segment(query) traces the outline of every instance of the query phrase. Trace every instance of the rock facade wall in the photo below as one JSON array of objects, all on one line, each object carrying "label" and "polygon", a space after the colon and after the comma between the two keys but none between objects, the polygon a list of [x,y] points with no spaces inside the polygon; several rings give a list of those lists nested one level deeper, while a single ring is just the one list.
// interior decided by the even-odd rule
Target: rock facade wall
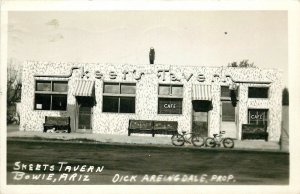
[{"label": "rock facade wall", "polygon": [[[179,131],[191,131],[192,123],[192,106],[191,97],[193,84],[207,84],[212,85],[212,102],[213,108],[209,113],[209,134],[218,133],[221,122],[220,117],[221,107],[220,86],[232,83],[231,79],[224,77],[228,74],[233,80],[238,81],[239,102],[237,107],[238,113],[238,122],[237,132],[239,138],[241,138],[241,125],[247,123],[248,108],[264,109],[268,109],[268,123],[269,141],[279,141],[281,128],[281,117],[282,77],[280,71],[273,69],[245,68],[221,67],[209,67],[158,65],[135,65],[125,64],[121,65],[111,64],[83,64],[67,63],[63,64],[57,63],[27,62],[24,66],[23,73],[21,109],[21,119],[20,130],[25,131],[42,131],[45,116],[67,116],[73,113],[76,102],[76,98],[73,94],[75,87],[74,83],[76,79],[95,79],[95,94],[96,104],[93,108],[93,118],[92,116],[93,133],[114,134],[120,134],[127,135],[128,123],[129,119],[153,120],[178,121],[178,127]],[[102,113],[103,83],[106,82],[125,82],[136,83],[136,113]],[[68,111],[56,111],[34,110],[35,80],[68,80]],[[162,115],[157,113],[158,105],[158,87],[159,83],[170,84],[178,83],[183,85],[183,103],[182,114],[174,115]],[[250,82],[268,82],[272,83],[259,85],[270,86],[268,99],[253,99],[248,98],[248,87],[258,85]],[[73,73],[69,78],[62,78],[56,77],[53,75],[67,75]],[[76,69],[71,72],[71,68],[76,66],[84,68],[82,69]],[[85,76],[81,78],[82,70]],[[126,79],[124,79],[125,71],[127,71],[126,75]],[[163,77],[163,69],[166,73]],[[52,75],[48,77],[44,75]]]}]

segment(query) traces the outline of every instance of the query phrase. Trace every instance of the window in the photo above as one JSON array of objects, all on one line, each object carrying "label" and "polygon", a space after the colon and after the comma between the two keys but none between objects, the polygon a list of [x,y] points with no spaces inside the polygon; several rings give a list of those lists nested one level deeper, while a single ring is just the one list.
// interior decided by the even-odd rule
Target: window
[{"label": "window", "polygon": [[165,85],[161,84],[163,85],[159,85],[158,94],[159,94],[158,101],[158,114],[182,114],[182,110],[183,92],[183,86],[181,85]]},{"label": "window", "polygon": [[134,83],[104,83],[103,94],[103,107],[102,111],[105,112],[126,113],[135,113],[135,104],[136,84]]},{"label": "window", "polygon": [[231,92],[233,91],[237,99],[238,95],[238,89],[235,90],[229,90],[229,86],[221,86],[221,97],[224,98],[231,98],[232,96],[231,97]]},{"label": "window", "polygon": [[[233,107],[232,108],[236,107],[238,100],[238,88],[235,90],[231,90],[230,91],[229,86],[221,86],[221,100],[226,101],[230,100]],[[226,105],[224,106],[228,106],[230,105]]]},{"label": "window", "polygon": [[263,125],[267,126],[268,120],[268,110],[266,109],[248,109],[248,123],[251,124],[259,125]]},{"label": "window", "polygon": [[248,90],[248,97],[251,98],[268,98],[268,94],[269,88],[267,87],[249,87]]},{"label": "window", "polygon": [[35,90],[35,100],[34,109],[37,110],[60,110],[65,111],[67,107],[67,102],[68,82],[66,81],[48,81],[38,80],[36,81]]},{"label": "window", "polygon": [[222,101],[222,121],[229,122],[235,122],[235,108],[230,101]]}]

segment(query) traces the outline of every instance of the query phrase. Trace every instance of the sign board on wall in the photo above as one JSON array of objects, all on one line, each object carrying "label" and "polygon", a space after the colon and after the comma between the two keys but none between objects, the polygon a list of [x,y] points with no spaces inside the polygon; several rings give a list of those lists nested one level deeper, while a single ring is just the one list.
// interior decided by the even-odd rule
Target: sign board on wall
[{"label": "sign board on wall", "polygon": [[249,109],[248,112],[248,122],[249,124],[262,125],[267,125],[267,121],[268,119],[267,115],[268,111],[267,109]]},{"label": "sign board on wall", "polygon": [[182,112],[182,99],[174,99],[164,98],[160,98],[158,102],[158,113],[161,114],[181,114]]}]

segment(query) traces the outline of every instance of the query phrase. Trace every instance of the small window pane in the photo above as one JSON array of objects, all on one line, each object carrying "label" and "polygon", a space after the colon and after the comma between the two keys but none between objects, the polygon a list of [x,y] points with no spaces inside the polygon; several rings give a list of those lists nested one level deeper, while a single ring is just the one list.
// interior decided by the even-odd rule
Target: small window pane
[{"label": "small window pane", "polygon": [[66,110],[67,106],[67,95],[52,95],[52,110]]},{"label": "small window pane", "polygon": [[36,84],[36,91],[51,91],[51,81],[37,81]]},{"label": "small window pane", "polygon": [[120,100],[120,113],[135,113],[135,98],[133,97],[121,97]]},{"label": "small window pane", "polygon": [[119,97],[118,99],[118,97],[104,96],[103,97],[103,112],[118,112]]},{"label": "small window pane", "polygon": [[161,114],[182,114],[182,99],[168,98],[159,98],[158,101],[158,113]]},{"label": "small window pane", "polygon": [[53,82],[53,91],[58,92],[67,92],[68,90],[68,82]]},{"label": "small window pane", "polygon": [[231,92],[234,91],[234,93],[236,96],[237,98],[238,96],[238,89],[234,90],[229,90],[229,86],[221,86],[221,97],[226,97],[231,98]]},{"label": "small window pane", "polygon": [[45,94],[35,94],[35,110],[50,110],[51,99],[51,95]]},{"label": "small window pane", "polygon": [[159,95],[170,95],[170,86],[168,85],[159,85]]},{"label": "small window pane", "polygon": [[230,91],[228,86],[221,86],[221,97],[230,97]]},{"label": "small window pane", "polygon": [[177,96],[182,97],[183,95],[183,86],[177,86],[173,85],[172,88],[172,96]]},{"label": "small window pane", "polygon": [[234,122],[235,120],[235,106],[234,108],[230,102],[229,103],[227,102],[222,102],[222,121],[227,121]]},{"label": "small window pane", "polygon": [[136,92],[136,85],[134,84],[121,84],[121,94],[135,94]]},{"label": "small window pane", "polygon": [[117,83],[105,83],[104,86],[104,93],[108,93],[119,94],[120,92],[119,84]]},{"label": "small window pane", "polygon": [[267,87],[249,87],[248,92],[248,97],[251,98],[268,98],[268,92],[269,88]]}]

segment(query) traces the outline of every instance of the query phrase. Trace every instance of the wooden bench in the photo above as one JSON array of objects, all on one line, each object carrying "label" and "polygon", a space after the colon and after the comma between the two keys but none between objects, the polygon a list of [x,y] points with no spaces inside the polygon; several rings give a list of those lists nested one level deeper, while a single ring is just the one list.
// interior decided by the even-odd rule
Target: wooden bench
[{"label": "wooden bench", "polygon": [[48,130],[52,130],[56,132],[62,131],[60,132],[66,132],[70,133],[71,132],[70,121],[70,117],[64,117],[50,116],[46,116],[45,119],[45,123],[43,124],[44,128],[43,132],[47,132]]},{"label": "wooden bench", "polygon": [[247,139],[264,139],[266,141],[268,140],[268,136],[267,127],[264,125],[245,124],[242,124],[242,140]]},{"label": "wooden bench", "polygon": [[153,137],[156,135],[154,134],[161,134],[170,135],[177,134],[178,132],[177,127],[178,129],[178,123],[175,121],[162,121],[144,120],[129,120],[128,132],[128,136],[130,136],[131,133],[137,133],[152,134],[152,138]]}]

